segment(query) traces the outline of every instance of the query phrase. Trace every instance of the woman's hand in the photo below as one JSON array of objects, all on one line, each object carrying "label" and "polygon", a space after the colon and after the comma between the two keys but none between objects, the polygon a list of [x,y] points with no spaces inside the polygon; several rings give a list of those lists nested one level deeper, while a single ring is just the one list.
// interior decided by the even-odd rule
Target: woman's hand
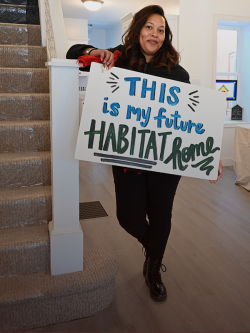
[{"label": "woman's hand", "polygon": [[220,159],[218,171],[218,176],[217,180],[210,180],[210,183],[212,183],[216,184],[218,180],[222,177],[222,170],[223,166],[221,161]]},{"label": "woman's hand", "polygon": [[114,65],[114,54],[108,50],[104,49],[97,49],[92,51],[91,51],[90,55],[93,56],[99,57],[103,63],[107,65],[108,69],[111,69]]}]

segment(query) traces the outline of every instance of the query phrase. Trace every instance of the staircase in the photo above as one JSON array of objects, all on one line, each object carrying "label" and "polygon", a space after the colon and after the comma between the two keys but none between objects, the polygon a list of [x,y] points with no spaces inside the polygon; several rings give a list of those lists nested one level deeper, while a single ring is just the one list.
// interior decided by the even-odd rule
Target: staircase
[{"label": "staircase", "polygon": [[49,74],[45,64],[47,57],[46,48],[41,46],[41,29],[39,23],[39,15],[38,0],[0,0],[0,332],[20,331],[85,317],[92,315],[108,306],[114,297],[114,286],[118,268],[117,261],[104,252],[97,250],[84,250],[84,272],[54,276],[50,275],[50,249],[48,229],[48,222],[52,220],[51,178]]},{"label": "staircase", "polygon": [[[41,46],[41,33],[39,23],[39,9],[35,0],[26,2],[15,0],[0,0],[0,7],[0,104],[0,226],[1,230],[0,237],[0,276],[17,275],[27,274],[47,270],[49,266],[49,240],[47,224],[51,219],[50,138],[49,83],[48,70],[45,66],[47,55],[46,48]],[[34,33],[35,37],[30,45],[31,37]]]}]

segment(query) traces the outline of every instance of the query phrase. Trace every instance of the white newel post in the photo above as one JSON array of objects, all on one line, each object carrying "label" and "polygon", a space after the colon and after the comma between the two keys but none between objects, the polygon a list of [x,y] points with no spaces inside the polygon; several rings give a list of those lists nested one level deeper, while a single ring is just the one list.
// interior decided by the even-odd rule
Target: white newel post
[{"label": "white newel post", "polygon": [[52,220],[49,224],[49,229],[51,245],[51,274],[55,275],[80,271],[83,271],[83,233],[79,221],[79,161],[74,159],[75,150],[79,126],[79,68],[75,60],[53,59],[47,64],[50,72],[51,125],[52,183],[52,208],[53,206]]}]

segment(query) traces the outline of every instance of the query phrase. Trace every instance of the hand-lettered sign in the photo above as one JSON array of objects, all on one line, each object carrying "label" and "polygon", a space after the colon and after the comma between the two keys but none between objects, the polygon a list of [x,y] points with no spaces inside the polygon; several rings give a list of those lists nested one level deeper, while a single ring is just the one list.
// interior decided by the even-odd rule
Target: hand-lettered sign
[{"label": "hand-lettered sign", "polygon": [[224,119],[225,99],[225,94],[218,91],[128,70],[117,68],[102,72],[100,64],[92,63],[90,72],[78,138],[75,157],[76,159],[158,172],[175,174],[213,180],[217,179]]}]

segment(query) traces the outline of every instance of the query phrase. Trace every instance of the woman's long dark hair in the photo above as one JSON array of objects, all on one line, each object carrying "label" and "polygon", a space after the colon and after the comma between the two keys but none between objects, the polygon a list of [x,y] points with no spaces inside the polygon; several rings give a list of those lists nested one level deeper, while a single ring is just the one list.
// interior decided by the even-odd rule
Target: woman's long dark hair
[{"label": "woman's long dark hair", "polygon": [[143,8],[138,12],[136,13],[128,30],[124,33],[123,38],[125,50],[122,55],[122,57],[127,63],[127,69],[135,70],[140,71],[145,67],[146,61],[141,51],[139,40],[140,31],[146,23],[149,16],[156,14],[162,16],[165,21],[165,39],[162,46],[156,53],[150,63],[154,67],[158,67],[165,66],[169,69],[179,64],[180,56],[178,52],[175,49],[172,44],[172,33],[165,17],[163,8],[157,5],[152,5]]}]

